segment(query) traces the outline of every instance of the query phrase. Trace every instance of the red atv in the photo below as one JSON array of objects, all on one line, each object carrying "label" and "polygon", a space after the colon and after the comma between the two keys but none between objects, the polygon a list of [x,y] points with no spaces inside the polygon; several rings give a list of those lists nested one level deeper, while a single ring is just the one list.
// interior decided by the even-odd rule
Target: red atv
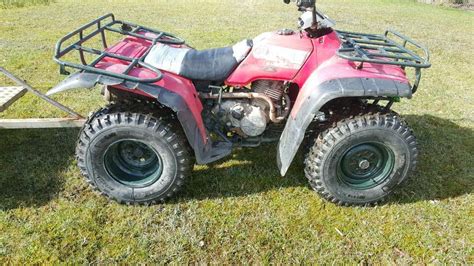
[{"label": "red atv", "polygon": [[[388,31],[383,35],[336,31],[332,20],[316,9],[315,0],[300,0],[296,3],[301,12],[299,31],[286,29],[262,34],[252,40],[245,40],[229,47],[197,51],[174,35],[135,24],[118,20],[111,14],[99,18],[65,36],[57,44],[54,59],[61,65],[61,74],[68,74],[68,69],[79,70],[47,93],[52,94],[75,88],[91,88],[98,84],[104,85],[103,93],[110,104],[90,115],[80,134],[77,146],[77,159],[79,167],[89,183],[104,194],[121,203],[151,203],[165,200],[175,194],[183,184],[194,163],[207,164],[228,156],[234,147],[255,147],[267,142],[277,142],[277,162],[281,175],[285,175],[300,146],[305,147],[305,174],[313,188],[324,198],[334,203],[348,205],[368,204],[378,202],[394,190],[415,167],[418,153],[413,132],[398,115],[389,108],[402,97],[411,98],[419,85],[422,68],[430,67],[428,50],[410,39],[394,31]],[[109,46],[107,36],[117,34],[125,36],[119,43]],[[412,84],[407,77],[406,68],[414,69],[415,79]],[[103,50],[85,46],[97,38]],[[78,63],[70,60],[72,52],[78,53]],[[378,104],[385,101],[384,107]]]}]

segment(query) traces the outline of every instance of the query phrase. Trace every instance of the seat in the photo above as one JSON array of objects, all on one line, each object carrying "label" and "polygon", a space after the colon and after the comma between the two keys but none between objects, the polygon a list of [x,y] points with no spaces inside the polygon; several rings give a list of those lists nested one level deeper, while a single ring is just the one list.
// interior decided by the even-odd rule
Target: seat
[{"label": "seat", "polygon": [[176,47],[164,44],[158,43],[153,47],[145,59],[145,62],[159,69],[173,73],[187,78],[193,80],[222,81],[226,79],[238,65],[248,54],[252,46],[252,40],[244,40],[230,47],[209,49],[200,51],[186,47]]}]

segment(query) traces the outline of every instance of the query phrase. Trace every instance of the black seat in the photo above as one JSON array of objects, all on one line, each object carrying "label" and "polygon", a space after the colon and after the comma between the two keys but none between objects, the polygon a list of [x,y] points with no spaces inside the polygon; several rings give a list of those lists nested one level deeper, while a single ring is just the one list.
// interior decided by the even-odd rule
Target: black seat
[{"label": "black seat", "polygon": [[229,47],[209,49],[200,51],[188,48],[179,48],[159,43],[154,46],[144,61],[159,69],[171,72],[187,78],[193,80],[222,81],[226,79],[238,65],[248,54],[252,46],[252,40],[245,40]]}]

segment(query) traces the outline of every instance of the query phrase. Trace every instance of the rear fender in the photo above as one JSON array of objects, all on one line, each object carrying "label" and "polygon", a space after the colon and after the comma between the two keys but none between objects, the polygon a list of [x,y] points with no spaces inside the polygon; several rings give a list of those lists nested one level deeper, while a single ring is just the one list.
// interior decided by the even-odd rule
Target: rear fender
[{"label": "rear fender", "polygon": [[66,91],[75,89],[92,88],[97,84],[112,85],[116,85],[121,84],[124,80],[119,79],[91,73],[76,72],[65,79],[46,93],[47,96]]},{"label": "rear fender", "polygon": [[202,109],[202,103],[198,97],[195,89],[191,82],[187,80],[168,73],[159,82],[151,84],[128,82],[124,82],[123,80],[104,76],[97,74],[79,72],[70,76],[49,91],[48,90],[47,95],[58,93],[73,89],[86,88],[91,88],[98,84],[113,86],[129,92],[147,96],[156,99],[158,102],[174,111],[177,115],[179,121],[184,131],[190,145],[194,149],[197,163],[202,164],[208,163],[211,159],[209,153],[212,149],[212,143],[208,139],[201,115]]},{"label": "rear fender", "polygon": [[318,112],[325,104],[334,99],[345,97],[368,97],[372,96],[399,97],[406,97],[410,98],[412,95],[411,87],[407,81],[403,79],[392,79],[388,77],[369,75],[360,78],[361,72],[358,72],[359,77],[349,76],[338,78],[326,79],[327,75],[321,75],[322,73],[318,71],[312,74],[301,90],[279,141],[277,155],[277,161],[281,176],[285,175],[295,156],[300,145],[304,138],[306,130]]}]

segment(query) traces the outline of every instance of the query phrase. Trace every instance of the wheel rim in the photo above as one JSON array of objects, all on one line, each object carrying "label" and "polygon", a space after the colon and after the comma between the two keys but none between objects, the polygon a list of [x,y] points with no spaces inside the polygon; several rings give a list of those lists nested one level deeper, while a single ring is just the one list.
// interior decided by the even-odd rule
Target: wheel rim
[{"label": "wheel rim", "polygon": [[370,189],[384,182],[392,172],[395,161],[395,157],[392,150],[390,148],[383,144],[375,142],[367,142],[355,145],[347,149],[339,161],[337,175],[340,180],[351,187],[357,189]]},{"label": "wheel rim", "polygon": [[157,151],[141,141],[135,140],[121,140],[110,145],[105,154],[104,159],[104,164],[109,175],[122,184],[132,187],[145,187],[157,181],[161,176],[163,169],[162,159]]}]

